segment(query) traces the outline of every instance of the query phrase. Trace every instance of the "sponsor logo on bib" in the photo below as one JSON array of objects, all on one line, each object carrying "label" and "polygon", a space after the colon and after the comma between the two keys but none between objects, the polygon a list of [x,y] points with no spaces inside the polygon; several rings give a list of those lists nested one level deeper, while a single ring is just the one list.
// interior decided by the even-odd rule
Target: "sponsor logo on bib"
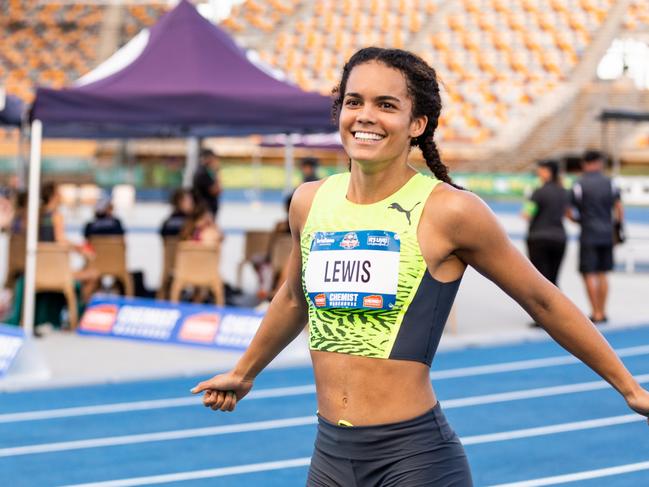
[{"label": "sponsor logo on bib", "polygon": [[375,308],[379,309],[383,307],[383,300],[382,296],[378,295],[371,295],[369,296],[365,296],[363,299],[363,307],[370,308]]},{"label": "sponsor logo on bib", "polygon": [[316,307],[325,307],[326,305],[326,298],[325,294],[317,294],[314,298],[314,302]]},{"label": "sponsor logo on bib", "polygon": [[354,232],[348,232],[343,238],[340,244],[340,246],[346,249],[353,249],[359,246],[360,244],[357,234]]}]

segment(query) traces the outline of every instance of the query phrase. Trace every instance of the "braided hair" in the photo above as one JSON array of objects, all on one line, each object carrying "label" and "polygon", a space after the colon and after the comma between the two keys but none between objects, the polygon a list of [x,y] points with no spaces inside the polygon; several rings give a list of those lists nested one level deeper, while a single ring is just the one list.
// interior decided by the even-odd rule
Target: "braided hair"
[{"label": "braided hair", "polygon": [[334,121],[338,121],[349,76],[353,68],[359,65],[373,61],[377,61],[391,68],[397,69],[405,75],[408,93],[412,101],[412,118],[426,116],[428,121],[423,133],[419,136],[411,139],[410,145],[419,147],[428,167],[436,178],[457,188],[463,188],[453,183],[448,173],[448,169],[441,160],[434,138],[434,134],[437,127],[442,105],[439,87],[435,70],[418,56],[405,50],[368,47],[357,51],[344,66],[341,79],[339,85],[333,89],[333,99],[332,113]]}]

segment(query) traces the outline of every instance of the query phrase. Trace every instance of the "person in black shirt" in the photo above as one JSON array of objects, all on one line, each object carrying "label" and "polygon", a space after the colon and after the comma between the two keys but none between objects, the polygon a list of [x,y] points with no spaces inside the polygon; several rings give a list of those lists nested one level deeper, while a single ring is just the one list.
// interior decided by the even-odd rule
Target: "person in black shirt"
[{"label": "person in black shirt", "polygon": [[173,207],[172,213],[163,223],[160,229],[160,234],[163,238],[168,237],[174,237],[179,235],[188,218],[192,213],[194,209],[194,199],[191,191],[184,189],[177,189],[172,195],[170,202]]},{"label": "person in black shirt", "polygon": [[536,189],[525,206],[523,216],[529,220],[529,226],[527,239],[528,255],[534,266],[551,282],[556,285],[558,274],[564,254],[566,245],[566,234],[563,224],[563,218],[569,206],[569,193],[562,187],[559,176],[559,163],[554,160],[543,160],[538,164],[537,174],[543,185]]},{"label": "person in black shirt", "polygon": [[84,229],[84,237],[87,239],[93,236],[115,236],[124,235],[124,230],[121,221],[112,215],[113,207],[110,197],[104,197],[100,198],[95,207],[95,220],[87,223]]},{"label": "person in black shirt", "polygon": [[219,161],[217,155],[210,149],[202,149],[200,155],[200,164],[193,177],[193,192],[197,203],[202,202],[206,205],[213,217],[217,216],[219,205],[219,197],[221,192],[221,188],[218,176]]},{"label": "person in black shirt", "polygon": [[566,215],[581,226],[579,268],[584,280],[588,296],[592,309],[591,320],[596,323],[607,322],[606,303],[608,292],[608,283],[607,274],[613,267],[613,241],[614,219],[621,224],[624,216],[619,190],[615,187],[611,179],[603,174],[604,164],[604,155],[597,151],[587,151],[584,156],[582,165],[583,175],[573,186],[571,193],[572,206],[578,211],[578,215],[569,210]]},{"label": "person in black shirt", "polygon": [[319,160],[314,157],[307,157],[302,159],[300,164],[300,168],[302,175],[303,182],[310,182],[317,181],[320,179],[317,174],[317,172],[319,165]]}]

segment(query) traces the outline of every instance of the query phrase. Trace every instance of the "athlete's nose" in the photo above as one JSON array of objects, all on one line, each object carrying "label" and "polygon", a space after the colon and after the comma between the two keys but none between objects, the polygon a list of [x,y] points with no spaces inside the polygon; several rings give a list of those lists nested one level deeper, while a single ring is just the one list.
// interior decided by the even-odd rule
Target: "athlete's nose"
[{"label": "athlete's nose", "polygon": [[367,102],[357,113],[356,122],[363,124],[375,124],[375,117],[374,108]]}]

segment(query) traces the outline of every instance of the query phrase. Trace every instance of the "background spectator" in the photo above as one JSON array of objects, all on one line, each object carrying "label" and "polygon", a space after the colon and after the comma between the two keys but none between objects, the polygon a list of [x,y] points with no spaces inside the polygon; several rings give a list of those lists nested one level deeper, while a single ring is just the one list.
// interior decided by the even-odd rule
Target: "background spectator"
[{"label": "background spectator", "polygon": [[192,193],[186,189],[176,189],[172,195],[170,202],[173,207],[171,215],[163,222],[160,230],[160,234],[163,238],[166,237],[178,236],[180,233],[187,220],[192,214],[195,205]]},{"label": "background spectator", "polygon": [[317,171],[319,166],[319,160],[314,157],[307,157],[302,159],[300,163],[300,167],[302,175],[303,182],[311,182],[316,181],[320,179],[317,175]]},{"label": "background spectator", "polygon": [[110,197],[104,196],[98,200],[95,206],[95,219],[92,221],[87,223],[84,229],[84,237],[87,239],[93,236],[105,236],[124,235],[124,230],[121,221],[117,218],[113,216],[113,206]]},{"label": "background spectator", "polygon": [[191,216],[187,221],[180,234],[181,240],[187,240],[199,242],[207,244],[213,244],[220,243],[223,237],[214,220],[211,212],[204,204],[197,204]]},{"label": "background spectator", "polygon": [[200,153],[199,163],[200,164],[193,177],[193,191],[197,203],[202,202],[209,211],[214,219],[218,213],[219,203],[219,197],[221,192],[221,188],[218,176],[219,162],[217,155],[210,149],[203,149]]},{"label": "background spectator", "polygon": [[587,151],[584,155],[582,165],[583,175],[573,186],[571,193],[571,202],[578,214],[568,211],[567,216],[581,226],[580,242],[579,271],[582,275],[592,310],[590,318],[595,323],[607,322],[606,303],[609,291],[607,273],[613,269],[613,244],[614,218],[619,222],[623,222],[624,214],[619,191],[614,185],[613,181],[603,173],[605,158],[600,151]]},{"label": "background spectator", "polygon": [[[87,261],[92,260],[94,256],[90,250],[83,246],[70,242],[65,235],[65,227],[63,215],[59,210],[60,198],[58,187],[55,183],[47,183],[43,185],[41,192],[41,198],[42,204],[39,219],[39,241],[44,242],[54,242],[67,245],[72,249],[81,254]],[[85,265],[83,269],[78,270],[73,273],[74,279],[80,282],[82,286],[82,298],[83,302],[87,302],[93,293],[99,286],[99,272]]]}]

